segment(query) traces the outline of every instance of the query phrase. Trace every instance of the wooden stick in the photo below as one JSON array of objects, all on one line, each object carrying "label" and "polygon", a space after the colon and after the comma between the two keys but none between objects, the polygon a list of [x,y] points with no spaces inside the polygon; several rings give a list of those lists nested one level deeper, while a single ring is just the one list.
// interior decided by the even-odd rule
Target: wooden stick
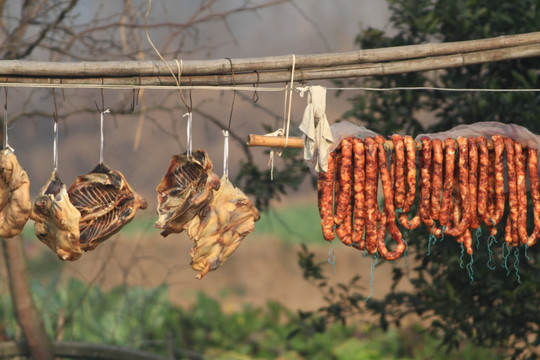
[{"label": "wooden stick", "polygon": [[[278,147],[284,148],[286,140],[285,137],[267,136],[263,135],[249,134],[247,137],[247,145],[254,147]],[[303,140],[301,137],[289,137],[288,142],[286,147],[290,148],[299,149],[304,147]],[[394,148],[392,141],[388,140],[384,142],[384,147],[389,150]],[[422,150],[422,145],[420,141],[415,141],[415,150]],[[493,144],[492,140],[488,139],[487,142],[487,146],[489,150],[493,150]],[[522,144],[522,148],[528,148],[527,144]],[[444,142],[443,147],[444,149]]]}]

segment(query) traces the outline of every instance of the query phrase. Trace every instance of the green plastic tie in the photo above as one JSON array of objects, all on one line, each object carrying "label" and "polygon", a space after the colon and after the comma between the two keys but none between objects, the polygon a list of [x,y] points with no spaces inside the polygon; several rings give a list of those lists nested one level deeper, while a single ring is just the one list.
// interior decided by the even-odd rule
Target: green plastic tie
[{"label": "green plastic tie", "polygon": [[432,234],[431,233],[428,239],[428,250],[426,254],[426,256],[430,256],[431,252],[431,246],[432,242],[434,245],[436,241],[436,237]]},{"label": "green plastic tie", "polygon": [[530,261],[530,259],[527,252],[528,251],[528,247],[530,247],[526,244],[525,243],[525,248],[524,255],[527,260]]},{"label": "green plastic tie", "polygon": [[405,263],[404,268],[407,268],[408,266],[408,258],[407,254],[408,250],[408,244],[404,239],[403,242],[404,242],[406,247],[404,253]]},{"label": "green plastic tie", "polygon": [[464,249],[464,245],[463,243],[459,244],[461,245],[461,249],[460,262],[460,268],[464,269],[463,265]]},{"label": "green plastic tie", "polygon": [[442,226],[441,237],[440,241],[443,241],[444,239],[444,234],[446,230],[446,226]]},{"label": "green plastic tie", "polygon": [[331,264],[334,274],[336,274],[335,262],[335,258],[334,245],[332,240],[331,245],[331,247],[328,254],[328,263]]},{"label": "green plastic tie", "polygon": [[[510,273],[510,271],[508,267],[508,256],[509,256],[511,251],[506,242],[504,242],[502,246],[502,255],[504,259],[504,266],[503,266],[507,271],[507,277]],[[507,249],[507,253],[505,255],[505,248]]]},{"label": "green plastic tie", "polygon": [[378,252],[371,257],[371,262],[370,281],[370,292],[369,296],[365,299],[365,302],[369,301],[369,300],[372,296],[374,292],[373,286],[374,280],[374,269],[378,262]]},{"label": "green plastic tie", "polygon": [[466,267],[467,269],[468,274],[470,279],[470,284],[472,284],[474,280],[474,271],[473,267],[474,259],[473,254],[470,255],[470,260]]},{"label": "green plastic tie", "polygon": [[492,265],[493,253],[493,251],[491,247],[494,241],[495,243],[496,241],[495,237],[494,235],[490,235],[488,238],[488,243],[487,248],[489,256],[489,258],[487,262],[487,267],[491,270],[495,270],[495,266]]},{"label": "green plastic tie", "polygon": [[515,259],[514,263],[514,267],[517,278],[519,284],[521,284],[521,282],[519,272],[519,249],[520,248],[516,247],[514,253]]},{"label": "green plastic tie", "polygon": [[482,232],[481,227],[478,227],[476,231],[476,249],[478,250],[480,246],[480,237],[482,236]]}]

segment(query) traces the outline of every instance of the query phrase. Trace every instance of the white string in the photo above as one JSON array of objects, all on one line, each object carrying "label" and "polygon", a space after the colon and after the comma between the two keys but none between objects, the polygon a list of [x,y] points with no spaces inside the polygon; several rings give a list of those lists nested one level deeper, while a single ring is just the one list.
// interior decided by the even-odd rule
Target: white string
[{"label": "white string", "polygon": [[327,90],[344,91],[373,91],[377,92],[406,90],[415,91],[423,90],[436,91],[463,92],[540,92],[540,88],[526,89],[510,89],[502,88],[498,89],[488,88],[449,88],[439,87],[420,86],[416,87],[394,87],[384,88],[362,87],[341,87],[327,88]]},{"label": "white string", "polygon": [[188,160],[192,155],[192,112],[188,112],[183,115],[183,117],[187,117],[187,132],[186,130],[187,136],[187,152]]},{"label": "white string", "polygon": [[224,136],[224,156],[223,175],[228,178],[228,168],[229,148],[229,132],[226,130],[222,130],[222,132]]},{"label": "white string", "polygon": [[287,120],[285,130],[285,137],[286,137],[285,141],[284,148],[287,147],[288,143],[289,133],[290,123],[290,119],[292,104],[292,94],[294,87],[294,83],[295,61],[295,56],[296,55],[292,54],[292,61],[291,76],[290,85],[288,93],[288,107]]},{"label": "white string", "polygon": [[58,164],[58,123],[56,119],[54,121],[54,132],[53,151],[53,162],[54,172],[57,172]]},{"label": "white string", "polygon": [[[271,168],[270,178],[272,182],[273,181],[274,163],[275,156],[277,151],[279,151],[275,148],[271,148],[270,151],[269,157],[269,161],[267,165]],[[281,128],[273,132],[265,134],[264,136],[272,136],[276,137],[279,136],[283,136],[284,132],[285,131]],[[278,154],[279,157],[281,153],[281,148]]]},{"label": "white string", "polygon": [[100,112],[100,155],[99,162],[102,163],[103,163],[103,157],[104,139],[104,114],[106,113],[110,113],[110,110],[108,109],[105,110]]}]

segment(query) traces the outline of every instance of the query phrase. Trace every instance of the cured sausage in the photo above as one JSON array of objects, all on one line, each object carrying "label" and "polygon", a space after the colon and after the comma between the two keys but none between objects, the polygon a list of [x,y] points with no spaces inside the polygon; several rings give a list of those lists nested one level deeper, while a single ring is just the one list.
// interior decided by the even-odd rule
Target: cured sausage
[{"label": "cured sausage", "polygon": [[335,151],[328,154],[328,167],[327,172],[320,171],[318,177],[318,201],[323,236],[327,241],[331,241],[335,238],[334,231],[333,206],[334,181],[335,162]]},{"label": "cured sausage", "polygon": [[432,146],[431,139],[425,137],[421,138],[422,146],[421,179],[420,202],[419,207],[420,215],[423,223],[429,228],[433,225],[433,221],[431,217],[430,210],[430,189],[431,185],[430,180],[431,154]]},{"label": "cured sausage", "polygon": [[478,176],[477,199],[477,215],[480,220],[485,222],[487,226],[492,225],[487,221],[488,215],[487,210],[488,188],[489,154],[487,146],[487,141],[485,137],[480,136],[476,138],[478,149]]},{"label": "cured sausage", "polygon": [[442,180],[443,170],[443,154],[442,141],[439,139],[432,139],[433,157],[432,183],[431,186],[431,218],[438,221],[441,207]]},{"label": "cured sausage", "polygon": [[529,147],[528,150],[528,166],[530,185],[531,196],[533,204],[534,226],[533,233],[529,237],[526,245],[530,247],[534,245],[540,235],[540,194],[539,185],[538,170],[537,149]]},{"label": "cured sausage", "polygon": [[368,137],[364,140],[365,152],[366,156],[365,161],[366,164],[365,169],[365,207],[366,211],[365,220],[365,234],[366,248],[369,254],[375,254],[377,250],[377,224],[380,217],[377,201],[378,171],[377,152],[377,145],[372,137]]},{"label": "cured sausage", "polygon": [[511,138],[504,137],[504,143],[506,151],[507,164],[508,192],[508,200],[510,224],[511,236],[511,241],[513,246],[516,246],[518,242],[518,215],[519,213],[518,206],[516,175],[516,166],[514,146],[514,142]]},{"label": "cured sausage", "polygon": [[354,246],[362,250],[365,248],[365,240],[361,239],[363,238],[365,221],[365,209],[364,205],[365,199],[364,193],[365,175],[365,153],[364,144],[361,138],[355,138],[353,141],[353,154],[354,164],[353,168],[354,176],[354,183],[353,187],[354,195],[354,215],[353,236],[352,240]]},{"label": "cured sausage", "polygon": [[418,213],[413,219],[409,220],[406,213],[410,210],[414,202],[416,195],[416,152],[413,139],[409,136],[405,136],[403,139],[406,151],[407,175],[406,174],[407,182],[407,195],[401,212],[398,217],[402,226],[409,230],[414,229],[420,225],[421,221],[420,217]]},{"label": "cured sausage", "polygon": [[399,209],[403,209],[405,201],[405,158],[403,138],[399,135],[392,135],[391,137],[394,147],[393,153],[395,161],[392,163],[392,167],[394,170],[392,178],[394,183],[394,204],[395,208]]},{"label": "cured sausage", "polygon": [[341,160],[338,168],[340,189],[339,195],[336,199],[334,219],[335,224],[338,225],[342,222],[346,215],[351,196],[352,176],[352,155],[353,151],[352,140],[351,138],[344,138],[340,144],[341,154]]},{"label": "cured sausage", "polygon": [[456,144],[454,140],[450,138],[447,138],[444,143],[445,147],[445,155],[444,164],[445,168],[443,188],[442,201],[439,217],[440,225],[446,228],[449,228],[451,224],[453,211],[452,202],[452,196],[454,185],[455,148]]},{"label": "cured sausage", "polygon": [[[383,146],[385,139],[380,135],[375,138],[375,140],[378,146],[378,157],[380,174],[384,197],[384,210],[382,215],[377,238],[377,249],[381,257],[387,260],[395,260],[402,256],[406,246],[402,238],[402,235],[396,223],[394,209],[394,195],[391,181],[388,169],[385,150]],[[391,236],[398,244],[394,251],[389,251],[386,246],[384,232],[380,230],[385,225]]]},{"label": "cured sausage", "polygon": [[517,140],[514,144],[515,158],[516,182],[516,191],[518,207],[517,232],[519,240],[522,244],[526,244],[528,240],[527,229],[527,200],[526,177],[526,157],[522,150],[522,146]]},{"label": "cured sausage", "polygon": [[346,245],[352,245],[353,218],[353,198],[349,196],[349,201],[347,205],[345,216],[341,223],[336,227],[336,234],[339,240]]},{"label": "cured sausage", "polygon": [[470,228],[477,229],[480,225],[477,214],[478,205],[477,204],[478,182],[478,148],[476,138],[472,137],[468,137],[469,155],[469,193],[470,209],[471,223]]},{"label": "cured sausage", "polygon": [[459,180],[458,182],[460,197],[462,203],[461,218],[460,222],[445,230],[446,234],[456,237],[464,233],[470,224],[470,207],[468,183],[468,146],[467,139],[463,137],[458,137],[456,141],[458,145],[459,153],[458,167]]},{"label": "cured sausage", "polygon": [[502,136],[496,135],[491,138],[494,144],[494,165],[495,177],[494,185],[495,191],[495,208],[494,212],[492,216],[492,221],[495,227],[503,216],[505,204],[506,196],[505,198],[504,179],[504,162],[503,155],[504,147],[504,142]]}]

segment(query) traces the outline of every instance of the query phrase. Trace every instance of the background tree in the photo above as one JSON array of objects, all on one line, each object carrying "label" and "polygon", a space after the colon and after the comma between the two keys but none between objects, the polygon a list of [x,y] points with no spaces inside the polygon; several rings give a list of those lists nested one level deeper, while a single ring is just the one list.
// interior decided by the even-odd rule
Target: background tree
[{"label": "background tree", "polygon": [[[513,358],[538,358],[540,318],[540,280],[538,276],[540,255],[535,247],[529,250],[525,258],[522,247],[509,254],[501,254],[502,239],[489,250],[494,252],[492,262],[488,264],[489,258],[487,235],[476,234],[477,248],[472,259],[462,256],[462,250],[453,239],[447,239],[431,246],[431,253],[427,256],[428,234],[409,234],[409,248],[414,250],[417,267],[408,271],[409,276],[405,278],[402,268],[395,268],[394,285],[407,280],[413,287],[413,291],[393,292],[380,301],[373,299],[366,305],[381,318],[381,325],[385,327],[390,323],[398,324],[407,315],[413,313],[431,321],[431,330],[442,336],[447,349],[459,347],[465,339],[486,347],[496,347],[511,354]],[[346,118],[358,119],[368,127],[383,134],[400,133],[415,135],[421,133],[447,130],[457,125],[485,121],[497,121],[520,124],[534,132],[540,132],[540,116],[537,110],[540,99],[539,93],[503,93],[416,91],[394,91],[389,93],[367,92],[351,99],[352,109],[345,114]],[[460,41],[535,31],[540,13],[540,0],[527,0],[518,2],[479,0],[390,0],[392,14],[387,31],[371,28],[364,29],[357,38],[357,43],[362,49],[436,42]],[[463,67],[434,72],[377,77],[351,83],[377,87],[430,86],[453,88],[540,88],[538,76],[539,60],[535,58]],[[470,271],[465,270],[470,262]]]}]

